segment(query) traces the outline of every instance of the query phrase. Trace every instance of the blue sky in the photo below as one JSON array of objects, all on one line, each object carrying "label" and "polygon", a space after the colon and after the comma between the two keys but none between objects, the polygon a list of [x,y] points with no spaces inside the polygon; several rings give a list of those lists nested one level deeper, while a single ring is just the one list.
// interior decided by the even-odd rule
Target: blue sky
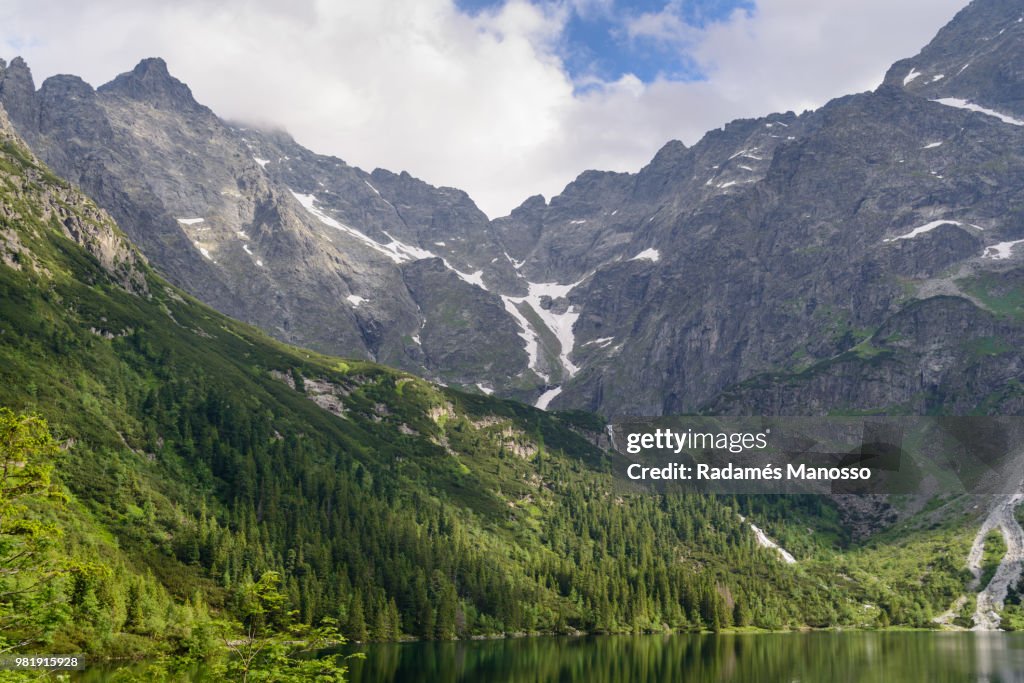
[{"label": "blue sky", "polygon": [[[614,81],[629,73],[647,84],[659,79],[686,82],[705,80],[708,75],[679,40],[665,40],[646,35],[630,35],[629,24],[646,15],[678,20],[682,24],[697,30],[704,29],[711,23],[725,21],[737,10],[751,12],[756,8],[753,0],[608,0],[604,2],[580,2],[556,3],[551,1],[531,0],[532,4],[547,9],[559,8],[570,13],[558,44],[558,54],[577,87],[585,87],[591,80]],[[457,0],[456,5],[466,14],[475,15],[483,11],[498,11],[507,0]]]}]

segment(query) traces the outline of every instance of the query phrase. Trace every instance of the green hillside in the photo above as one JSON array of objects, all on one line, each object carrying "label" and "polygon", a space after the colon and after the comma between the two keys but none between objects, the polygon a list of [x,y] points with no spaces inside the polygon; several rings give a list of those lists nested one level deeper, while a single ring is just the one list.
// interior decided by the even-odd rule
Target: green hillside
[{"label": "green hillside", "polygon": [[[595,446],[601,422],[583,414],[550,414],[516,403],[460,393],[372,363],[331,358],[283,345],[204,306],[158,277],[96,206],[44,169],[12,134],[0,134],[0,406],[44,417],[62,450],[53,473],[60,496],[28,495],[23,516],[52,526],[51,544],[39,546],[36,564],[11,580],[27,585],[47,571],[44,592],[6,593],[0,576],[0,619],[30,610],[32,623],[8,622],[0,637],[27,650],[125,656],[171,651],[202,656],[216,650],[215,622],[248,619],[260,577],[279,576],[283,602],[261,617],[274,629],[335,622],[353,640],[444,639],[506,634],[688,630],[755,627],[926,625],[964,589],[967,536],[956,528],[941,527],[868,548],[852,548],[831,504],[818,498],[750,499],[624,494],[613,489],[610,456]],[[798,557],[797,565],[784,565],[774,551],[760,547],[737,513],[752,515]],[[10,549],[15,533],[0,525],[0,553]]]}]

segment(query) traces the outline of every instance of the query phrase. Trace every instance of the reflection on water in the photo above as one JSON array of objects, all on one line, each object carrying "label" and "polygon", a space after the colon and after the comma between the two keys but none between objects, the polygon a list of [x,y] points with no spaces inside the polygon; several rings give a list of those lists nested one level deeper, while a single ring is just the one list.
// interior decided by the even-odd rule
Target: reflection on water
[{"label": "reflection on water", "polygon": [[374,644],[365,648],[366,660],[352,662],[350,680],[354,683],[613,683],[639,681],[646,683],[774,682],[920,683],[983,682],[997,683],[1024,682],[1024,634],[899,632],[885,633],[825,632],[818,633],[562,638],[539,638],[449,643]]}]

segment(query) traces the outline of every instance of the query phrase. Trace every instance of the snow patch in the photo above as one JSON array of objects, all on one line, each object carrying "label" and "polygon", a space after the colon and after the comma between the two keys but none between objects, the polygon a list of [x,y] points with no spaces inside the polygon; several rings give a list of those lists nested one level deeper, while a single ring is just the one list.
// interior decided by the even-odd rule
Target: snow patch
[{"label": "snow patch", "polygon": [[548,297],[553,300],[563,298],[574,288],[584,281],[582,279],[575,283],[565,285],[553,282],[545,283],[528,283],[528,295],[521,297],[501,296],[506,308],[518,322],[522,330],[520,335],[526,342],[526,349],[530,358],[530,368],[543,377],[547,377],[538,369],[539,355],[539,337],[535,329],[520,311],[518,307],[524,304],[529,306],[544,325],[555,337],[559,344],[559,360],[566,375],[570,377],[576,374],[579,369],[569,358],[575,346],[575,338],[573,328],[580,315],[575,306],[570,305],[565,312],[559,313],[541,306],[541,298]]},{"label": "snow patch", "polygon": [[203,223],[205,219],[203,218],[176,218],[176,221],[184,225],[189,225],[189,226],[201,223]]},{"label": "snow patch", "polygon": [[938,81],[944,78],[946,74],[938,74],[933,77],[932,76],[931,82],[933,83]]},{"label": "snow patch", "polygon": [[265,167],[269,162],[270,161],[266,159],[262,159],[254,156],[253,160],[257,162],[260,166],[265,168]]},{"label": "snow patch", "polygon": [[606,338],[602,338],[589,341],[583,344],[582,346],[586,346],[593,345],[597,346],[604,347],[608,345],[614,341],[614,337],[608,337]]},{"label": "snow patch", "polygon": [[996,118],[1008,124],[1019,126],[1024,126],[1024,121],[978,105],[962,99],[956,98],[942,98],[931,100],[934,102],[952,107],[985,114]]},{"label": "snow patch", "polygon": [[381,244],[359,231],[339,222],[325,213],[317,207],[315,197],[309,194],[301,194],[291,190],[289,191],[306,210],[324,224],[347,234],[374,250],[386,256],[396,263],[400,263],[436,257],[434,253],[402,242],[397,240],[385,231],[384,234],[392,241],[387,244]]},{"label": "snow patch", "polygon": [[564,297],[569,293],[577,286],[583,282],[585,278],[571,284],[563,285],[555,282],[543,283],[527,283],[530,291],[530,298],[535,297],[539,303],[539,297],[548,296],[555,300]]},{"label": "snow patch", "polygon": [[[729,160],[739,157],[744,157],[759,161],[764,159],[752,153],[759,150],[756,148],[751,148],[749,149],[744,149],[737,152],[730,156]],[[713,167],[717,169],[717,166]]]},{"label": "snow patch", "polygon": [[534,309],[537,314],[556,337],[560,346],[559,358],[567,375],[571,377],[578,372],[578,368],[568,359],[575,345],[573,328],[580,315],[575,306],[571,306],[563,313],[558,313],[541,307],[541,298],[547,296],[554,300],[565,297],[573,288],[582,282],[582,281],[567,285],[561,285],[557,283],[528,283],[529,293],[526,300]]},{"label": "snow patch", "polygon": [[937,142],[933,142],[925,145],[920,149],[931,149],[936,148],[942,145],[943,144],[942,140]]},{"label": "snow patch", "polygon": [[455,268],[445,259],[443,259],[445,266],[456,274],[459,278],[468,283],[476,286],[486,291],[488,291],[483,282],[483,270],[478,270],[472,273],[467,274]]},{"label": "snow patch", "polygon": [[904,86],[908,85],[922,74],[915,69],[917,68],[912,68],[903,81]]},{"label": "snow patch", "polygon": [[539,357],[539,339],[531,324],[519,310],[516,301],[509,297],[502,294],[501,298],[506,309],[509,313],[516,321],[520,329],[518,333],[525,343],[525,349],[528,355],[528,367],[533,370],[540,376],[546,379],[547,375],[543,374],[539,369],[538,365]]},{"label": "snow patch", "polygon": [[212,261],[213,261],[212,257],[209,251],[205,247],[200,246],[199,242],[193,242],[196,247],[204,257]]},{"label": "snow patch", "polygon": [[660,259],[660,252],[656,249],[649,247],[630,259],[630,261],[647,260],[654,262],[658,262]]},{"label": "snow patch", "polygon": [[486,395],[491,395],[494,393],[494,389],[491,387],[482,383],[477,383],[476,386],[478,389]]},{"label": "snow patch", "polygon": [[349,295],[345,298],[352,304],[353,307],[359,307],[363,303],[367,301],[367,299],[353,294],[354,295]]},{"label": "snow patch", "polygon": [[557,387],[544,391],[534,404],[538,409],[546,410],[551,401],[560,394],[562,393],[562,387]]},{"label": "snow patch", "polygon": [[514,269],[518,270],[525,264],[526,260],[517,261],[510,256],[507,252],[503,252],[507,260],[513,265]]},{"label": "snow patch", "polygon": [[898,240],[913,239],[919,235],[924,234],[933,230],[944,224],[950,224],[959,226],[964,224],[960,222],[946,219],[931,222],[915,228],[909,232],[896,237],[883,239],[883,243],[890,243]]},{"label": "snow patch", "polygon": [[381,231],[392,241],[384,247],[394,253],[396,262],[419,260],[430,258],[436,258],[437,255],[427,250],[407,244],[396,239],[387,232]]},{"label": "snow patch", "polygon": [[1012,257],[1012,252],[1014,247],[1020,244],[1024,244],[1024,240],[1003,242],[987,247],[984,251],[982,257],[997,260],[1004,260]]},{"label": "snow patch", "polygon": [[581,219],[583,220],[572,220],[568,222],[571,224],[577,225],[579,224],[583,224],[587,222],[585,219]]},{"label": "snow patch", "polygon": [[261,259],[256,258],[254,253],[252,252],[247,244],[243,244],[243,248],[246,253],[251,256],[255,258],[256,265],[263,268],[263,263]]}]

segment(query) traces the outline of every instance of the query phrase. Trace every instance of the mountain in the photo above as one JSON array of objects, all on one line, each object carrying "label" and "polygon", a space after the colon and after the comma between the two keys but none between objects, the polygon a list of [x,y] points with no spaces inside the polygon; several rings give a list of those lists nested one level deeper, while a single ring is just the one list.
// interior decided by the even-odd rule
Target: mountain
[{"label": "mountain", "polygon": [[885,83],[899,87],[916,95],[935,100],[964,100],[988,108],[1011,118],[1024,119],[1024,47],[1021,42],[1024,25],[1024,11],[1018,4],[1008,0],[990,0],[973,3],[964,10],[931,41],[916,57],[899,61],[886,74]]},{"label": "mountain", "polygon": [[917,58],[897,63],[878,90],[837,99],[816,111],[736,121],[708,134],[691,149],[672,141],[637,175],[585,173],[547,205],[534,198],[496,224],[513,257],[527,261],[526,274],[583,281],[567,294],[578,313],[574,359],[583,368],[552,405],[576,405],[605,413],[666,414],[694,411],[812,415],[834,411],[1019,413],[1021,409],[1021,247],[1022,160],[1018,94],[1024,74],[1018,67],[1024,27],[1016,3],[976,0],[956,17]]},{"label": "mountain", "polygon": [[[666,495],[616,483],[623,462],[607,448],[603,418],[565,406],[650,415],[696,410],[712,413],[1019,413],[1022,406],[1022,133],[1012,80],[1021,23],[1009,3],[986,0],[969,5],[919,56],[894,66],[878,90],[838,99],[817,111],[732,122],[690,147],[671,141],[637,174],[586,171],[553,199],[530,198],[508,216],[489,222],[463,193],[378,169],[371,174],[308,151],[285,134],[220,121],[155,59],[95,90],[72,76],[54,76],[37,89],[23,60],[0,65],[0,146],[0,407],[41,414],[63,448],[49,496],[35,496],[11,525],[6,483],[0,481],[0,566],[9,567],[11,538],[27,528],[55,530],[22,585],[44,578],[45,593],[0,600],[0,650],[18,636],[40,651],[126,657],[173,651],[198,659],[217,652],[221,623],[243,619],[263,576],[280,576],[280,603],[269,620],[282,635],[332,619],[355,640],[444,639],[544,633],[633,633],[757,628],[858,627],[996,624],[989,609],[1005,601],[1004,627],[1024,626],[1015,557],[998,539],[1019,532],[1010,496],[989,505],[941,490],[934,499]],[[348,351],[348,359],[291,346],[209,307],[193,294],[286,340]],[[30,464],[3,445],[4,467],[24,471]],[[371,357],[472,389],[440,386]],[[955,55],[971,63],[961,80],[945,74]],[[485,394],[484,389],[554,408],[551,412]],[[6,627],[24,612],[41,628]]]},{"label": "mountain", "polygon": [[[96,90],[73,75],[48,78],[36,92],[27,64],[18,58],[0,68],[0,98],[18,129],[39,156],[105,207],[141,249],[171,280],[227,314],[258,325],[283,340],[326,351],[370,358],[458,384],[489,377],[508,394],[532,382],[516,377],[526,370],[527,356],[520,346],[518,329],[499,298],[476,286],[483,265],[505,257],[490,241],[488,220],[461,191],[431,187],[405,174],[366,173],[337,159],[313,155],[282,133],[259,132],[227,124],[194,100],[188,87],[172,77],[161,59],[149,59]],[[492,267],[488,278],[511,278],[512,266]]]},{"label": "mountain", "polygon": [[834,100],[816,111],[734,121],[690,146],[669,141],[639,173],[584,172],[551,201],[532,196],[506,217],[488,221],[464,193],[379,169],[369,173],[306,150],[284,133],[255,130],[220,121],[154,58],[95,90],[73,76],[53,76],[37,90],[23,60],[0,70],[0,99],[33,150],[112,213],[155,266],[199,298],[284,340],[324,351],[370,358],[452,384],[555,408],[573,407],[610,415],[658,415],[693,411],[816,414],[838,411],[1017,413],[1024,408],[1021,299],[1024,179],[1021,39],[1024,26],[1018,6],[1005,0],[974,0],[918,56],[893,65],[879,89]]},{"label": "mountain", "polygon": [[[41,413],[66,450],[54,474],[60,489],[24,508],[32,529],[49,523],[51,548],[34,563],[48,590],[0,603],[0,624],[20,610],[40,615],[45,633],[6,627],[0,638],[22,637],[47,651],[126,657],[169,650],[204,658],[217,648],[216,623],[243,615],[256,579],[272,571],[281,577],[281,601],[273,619],[280,629],[333,617],[352,638],[388,640],[406,636],[441,639],[514,633],[631,632],[757,626],[925,624],[955,598],[967,577],[954,558],[967,553],[962,500],[941,524],[926,515],[866,547],[854,544],[832,501],[816,497],[725,499],[625,490],[612,484],[615,455],[603,450],[603,421],[582,413],[548,413],[510,401],[459,392],[366,361],[335,358],[283,345],[195,300],[156,273],[107,213],[45,167],[19,139],[0,111],[0,406]],[[6,516],[0,530],[0,561],[8,568],[11,535],[26,527]],[[795,554],[796,563],[784,563],[753,518]],[[4,444],[0,455],[24,469],[27,459]]]}]

